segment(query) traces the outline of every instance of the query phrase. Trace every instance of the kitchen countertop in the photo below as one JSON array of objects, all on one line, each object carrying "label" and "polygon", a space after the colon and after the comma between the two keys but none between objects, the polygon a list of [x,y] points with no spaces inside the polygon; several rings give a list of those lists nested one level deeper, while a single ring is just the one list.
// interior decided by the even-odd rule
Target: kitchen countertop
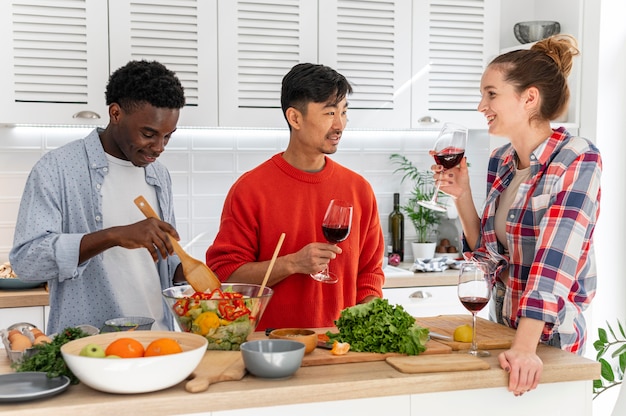
[{"label": "kitchen countertop", "polygon": [[[324,402],[342,400],[405,395],[417,395],[418,400],[425,393],[450,392],[470,389],[487,389],[484,393],[509,398],[514,396],[501,388],[507,385],[508,375],[500,368],[497,360],[498,350],[493,350],[491,356],[483,359],[490,364],[490,369],[480,371],[480,377],[475,371],[405,374],[396,370],[384,361],[301,367],[292,378],[284,380],[266,380],[247,375],[241,380],[212,384],[207,391],[193,394],[185,391],[184,382],[165,390],[151,393],[128,395],[117,395],[98,392],[82,384],[72,386],[60,395],[32,402],[0,404],[0,411],[4,414],[36,416],[48,416],[52,414],[75,415],[124,415],[147,414],[153,415],[188,414],[223,410]],[[544,383],[587,382],[600,376],[600,363],[550,347],[539,345],[538,354],[544,363],[542,382],[537,390],[524,395],[526,400],[538,399]],[[0,358],[0,374],[11,372],[7,357]],[[551,397],[551,400],[565,400],[565,398]]]}]

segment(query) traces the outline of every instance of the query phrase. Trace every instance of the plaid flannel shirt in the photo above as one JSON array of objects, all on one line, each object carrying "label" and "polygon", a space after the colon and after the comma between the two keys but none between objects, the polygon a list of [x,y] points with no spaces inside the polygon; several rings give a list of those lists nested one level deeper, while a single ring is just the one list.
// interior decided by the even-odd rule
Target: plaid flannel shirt
[{"label": "plaid flannel shirt", "polygon": [[541,338],[545,342],[552,338],[554,333],[559,333],[562,349],[581,354],[586,338],[586,324],[582,313],[588,306],[596,291],[596,275],[592,245],[592,236],[599,213],[600,197],[601,158],[598,149],[586,139],[571,136],[565,129],[559,128],[532,152],[530,161],[531,177],[527,182],[521,184],[507,217],[506,229],[509,252],[505,254],[496,237],[494,222],[499,196],[511,181],[515,171],[515,152],[510,143],[494,150],[490,158],[487,179],[487,196],[481,220],[481,234],[479,243],[473,253],[467,253],[471,258],[488,262],[495,278],[505,267],[509,267],[509,279],[504,300],[503,317],[505,324],[516,329],[521,316],[546,322]]}]

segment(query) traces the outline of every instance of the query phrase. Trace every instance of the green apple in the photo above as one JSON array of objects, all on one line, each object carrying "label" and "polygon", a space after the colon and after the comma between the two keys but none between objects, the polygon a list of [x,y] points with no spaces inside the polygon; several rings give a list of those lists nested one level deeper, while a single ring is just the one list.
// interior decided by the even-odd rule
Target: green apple
[{"label": "green apple", "polygon": [[121,359],[121,357],[116,355],[107,355],[106,358]]},{"label": "green apple", "polygon": [[93,343],[87,345],[83,347],[79,354],[81,356],[97,358],[103,358],[106,356],[105,351],[100,345],[94,344]]}]

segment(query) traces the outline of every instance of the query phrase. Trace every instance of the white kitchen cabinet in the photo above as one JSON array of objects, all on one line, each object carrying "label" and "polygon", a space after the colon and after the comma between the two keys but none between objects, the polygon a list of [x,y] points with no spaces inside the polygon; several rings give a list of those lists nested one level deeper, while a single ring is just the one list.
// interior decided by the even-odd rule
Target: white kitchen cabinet
[{"label": "white kitchen cabinet", "polygon": [[[2,58],[0,62],[0,89],[2,93],[0,100],[0,123],[77,124],[99,124],[108,120],[104,98],[104,90],[108,75],[107,2],[96,0],[57,1],[53,2],[38,0],[8,0],[0,2],[0,52]],[[76,119],[73,115],[86,109],[100,115],[101,119]]]},{"label": "white kitchen cabinet", "polygon": [[24,322],[29,323],[35,326],[45,332],[45,327],[44,306],[33,306],[30,307],[0,308],[0,328],[7,328],[11,325]]},{"label": "white kitchen cabinet", "polygon": [[176,73],[185,90],[186,104],[181,111],[178,126],[211,127],[217,126],[218,115],[217,104],[217,0],[180,0],[175,2],[164,0],[120,0],[108,2],[109,8],[110,69],[112,71],[124,65],[130,60],[157,60]]},{"label": "white kitchen cabinet", "polygon": [[473,129],[486,129],[484,117],[476,110],[480,99],[480,80],[485,67],[499,49],[499,32],[500,0],[476,0],[460,2],[453,2],[446,0],[413,1],[413,25],[411,93],[412,97],[411,128],[430,127],[420,120],[431,118],[437,120],[436,127],[447,121],[459,123]]},{"label": "white kitchen cabinet", "polygon": [[295,63],[302,62],[319,62],[335,68],[353,83],[355,92],[349,99],[349,128],[439,128],[440,124],[422,123],[422,118],[431,117],[441,121],[456,121],[472,128],[485,128],[484,120],[476,110],[480,98],[479,89],[480,78],[486,62],[499,50],[498,34],[499,0],[474,0],[460,4],[437,0],[415,2],[399,1],[376,1],[320,0],[316,3],[284,0],[272,2],[255,1],[219,3],[220,43],[219,51],[220,79],[220,126],[239,126],[285,127],[285,123],[280,106],[280,85],[282,78]]},{"label": "white kitchen cabinet", "polygon": [[[110,73],[131,60],[158,60],[177,73],[185,89],[187,105],[181,112],[179,126],[217,126],[217,64],[215,59],[217,45],[216,0],[186,0],[173,3],[161,0],[123,1],[105,2],[98,0],[62,0],[53,2],[40,0],[12,0],[0,3],[0,33],[5,41],[0,44],[0,51],[4,58],[0,63],[2,95],[0,102],[0,123],[15,124],[38,124],[103,125],[108,124],[108,113],[104,94]],[[81,110],[97,114],[99,118],[74,118]]]},{"label": "white kitchen cabinet", "polygon": [[325,414],[343,415],[359,415],[363,416],[372,415],[384,415],[391,414],[399,416],[409,416],[413,414],[411,411],[411,395],[400,395],[394,396],[367,398],[348,400],[314,402],[301,404],[275,406],[250,409],[251,408],[232,410],[211,412],[210,416],[247,416],[251,414],[258,416],[295,415],[302,416],[317,416]]},{"label": "white kitchen cabinet", "polygon": [[281,79],[295,64],[305,62],[326,64],[343,74],[353,84],[354,92],[349,98],[349,128],[409,128],[410,110],[410,64],[411,2],[403,1],[333,0],[305,1],[292,0],[254,1],[219,1],[219,92],[219,126],[272,127],[286,127],[280,104]]}]

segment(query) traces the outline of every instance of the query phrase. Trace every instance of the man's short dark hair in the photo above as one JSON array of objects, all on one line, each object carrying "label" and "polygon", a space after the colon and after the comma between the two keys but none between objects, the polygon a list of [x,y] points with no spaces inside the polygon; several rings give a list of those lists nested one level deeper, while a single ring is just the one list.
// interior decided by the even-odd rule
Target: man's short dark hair
[{"label": "man's short dark hair", "polygon": [[107,106],[116,102],[125,112],[131,112],[144,103],[148,103],[155,107],[160,108],[181,109],[185,104],[184,90],[175,73],[169,70],[162,64],[156,61],[139,60],[141,61],[131,61],[111,74],[105,93]]},{"label": "man's short dark hair", "polygon": [[294,66],[284,77],[282,81],[281,100],[281,105],[284,116],[288,107],[294,107],[304,114],[308,103],[312,102],[319,103],[324,103],[330,100],[338,103],[348,95],[352,93],[352,87],[345,77],[330,67],[321,64],[301,63]]}]

